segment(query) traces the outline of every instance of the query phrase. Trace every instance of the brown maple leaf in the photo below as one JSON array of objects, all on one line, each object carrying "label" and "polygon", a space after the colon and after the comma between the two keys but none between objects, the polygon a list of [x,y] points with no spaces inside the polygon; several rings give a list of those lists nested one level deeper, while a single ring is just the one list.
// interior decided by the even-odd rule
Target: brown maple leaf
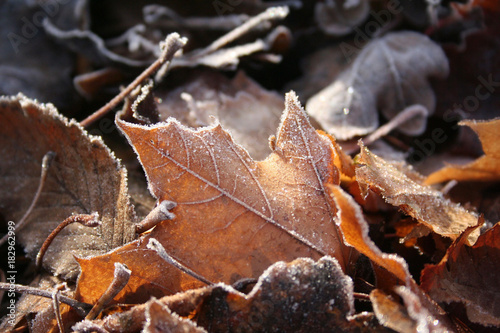
[{"label": "brown maple leaf", "polygon": [[[128,123],[118,119],[117,123],[135,149],[147,174],[150,190],[160,201],[169,200],[178,203],[173,211],[175,219],[161,223],[147,236],[105,256],[79,260],[82,267],[78,288],[82,299],[93,302],[112,279],[112,264],[117,261],[126,264],[132,271],[132,277],[119,299],[126,293],[133,294],[139,287],[161,295],[187,289],[201,284],[164,262],[151,268],[151,263],[161,261],[156,253],[146,248],[149,239],[155,237],[177,261],[210,281],[232,283],[243,277],[257,277],[271,264],[278,261],[290,261],[299,257],[318,259],[326,254],[337,258],[342,268],[346,269],[351,252],[344,248],[334,221],[335,210],[324,188],[325,184],[339,184],[339,173],[333,163],[335,150],[329,138],[316,132],[309,122],[294,93],[287,94],[286,107],[276,139],[272,141],[273,153],[264,161],[254,162],[242,147],[234,143],[231,137],[220,125],[196,130],[186,128],[174,119],[150,127]],[[148,298],[147,293],[137,293],[137,297]]]},{"label": "brown maple leaf", "polygon": [[485,155],[470,163],[462,166],[449,165],[429,175],[425,182],[428,184],[434,184],[444,182],[449,180],[468,181],[496,181],[500,180],[500,148],[498,144],[500,137],[500,118],[488,121],[481,122],[475,121],[463,121],[458,124],[471,127],[478,135],[481,141]]}]

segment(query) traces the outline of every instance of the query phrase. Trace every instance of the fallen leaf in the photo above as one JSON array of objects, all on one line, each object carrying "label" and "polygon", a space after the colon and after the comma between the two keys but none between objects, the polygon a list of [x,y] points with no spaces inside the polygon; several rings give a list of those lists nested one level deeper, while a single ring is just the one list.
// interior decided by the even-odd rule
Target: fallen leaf
[{"label": "fallen leaf", "polygon": [[[283,332],[287,331],[302,332],[316,331],[321,332],[330,332],[333,326],[344,332],[379,332],[385,330],[376,321],[374,317],[366,314],[362,316],[354,314],[353,284],[351,279],[343,273],[336,259],[326,256],[316,262],[308,258],[299,258],[290,263],[278,262],[266,269],[248,294],[244,294],[233,287],[221,283],[195,290],[191,290],[171,296],[166,296],[154,302],[164,309],[168,308],[182,317],[189,317],[190,321],[210,332],[236,332],[240,331]],[[152,301],[138,305],[128,311],[107,317],[98,322],[109,332],[138,332],[146,320],[147,308]]]},{"label": "fallen leaf", "polygon": [[274,92],[267,91],[240,71],[231,81],[221,74],[212,72],[203,72],[192,81],[175,89],[166,95],[156,94],[162,101],[158,106],[161,119],[165,121],[172,116],[185,125],[192,127],[196,127],[212,125],[219,123],[231,134],[235,141],[242,145],[254,159],[263,160],[271,153],[268,143],[268,139],[275,131],[278,126],[283,107],[283,97]]},{"label": "fallen leaf", "polygon": [[143,333],[160,333],[164,332],[175,333],[200,333],[207,332],[205,329],[198,327],[191,321],[180,317],[174,313],[167,307],[163,306],[159,301],[153,298],[152,300],[148,301],[146,311],[146,320]]},{"label": "fallen leaf", "polygon": [[[15,318],[11,318],[7,315],[0,325],[0,331],[3,332],[10,328],[12,331],[26,323],[33,329],[35,322],[46,322],[48,327],[55,318],[51,299],[28,294],[23,294],[17,301],[15,305]],[[62,283],[63,281],[56,277],[45,274],[43,275],[38,275],[30,284],[31,287],[35,287],[44,290],[54,290],[55,285]],[[71,296],[67,289],[62,294],[66,296]]]},{"label": "fallen leaf", "polygon": [[[118,312],[108,316],[100,320],[93,321],[111,333],[126,332],[138,332],[142,330],[146,320],[146,312],[150,301],[136,305],[130,309],[122,312]],[[186,318],[190,318],[195,311],[197,311],[204,300],[209,297],[215,285],[211,286],[188,290],[184,292],[173,295],[165,296],[158,300],[160,304],[180,316]]]},{"label": "fallen leaf", "polygon": [[[317,259],[326,254],[336,257],[345,270],[352,251],[344,248],[334,222],[335,212],[324,189],[326,183],[339,183],[338,171],[333,164],[334,150],[330,139],[316,132],[309,123],[293,92],[287,95],[286,107],[274,146],[274,152],[263,162],[254,162],[242,147],[234,143],[230,135],[219,126],[194,130],[188,129],[173,119],[150,127],[128,123],[117,119],[117,123],[137,152],[148,177],[150,191],[161,201],[168,200],[178,203],[173,212],[177,218],[158,224],[151,233],[137,241],[107,255],[80,261],[82,272],[78,286],[82,298],[90,302],[100,295],[112,278],[113,262],[125,263],[132,271],[130,282],[116,300],[122,300],[125,294],[137,289],[158,288],[157,293],[170,294],[193,287],[193,279],[167,264],[161,265],[154,270],[149,268],[150,262],[158,262],[159,257],[145,246],[149,239],[155,237],[173,258],[210,281],[232,283],[242,278],[257,277],[271,264],[280,260],[289,261],[299,257],[309,257]],[[144,292],[138,297],[147,297]]]},{"label": "fallen leaf", "polygon": [[[22,0],[18,1],[2,1],[0,8],[0,75],[2,79],[0,83],[0,95],[14,95],[20,92],[29,97],[45,103],[51,102],[61,109],[74,113],[79,107],[76,93],[73,88],[71,75],[75,71],[76,57],[62,46],[52,40],[45,32],[39,23],[45,18],[59,26],[74,27],[84,20],[88,19],[86,11],[74,0],[67,0],[62,6],[50,4],[46,6],[38,1]],[[49,7],[50,16],[42,9]]]},{"label": "fallen leaf", "polygon": [[[356,136],[368,134],[378,127],[378,110],[387,119],[391,119],[406,107],[415,104],[422,104],[431,114],[434,110],[435,104],[435,97],[432,89],[428,81],[430,77],[444,78],[448,73],[448,61],[441,48],[424,35],[414,32],[405,31],[389,33],[384,37],[373,41],[363,48],[350,67],[343,71],[332,84],[319,92],[308,100],[306,107],[308,111],[323,127],[326,131],[332,134],[339,140],[346,140]],[[426,122],[426,117],[420,117],[401,125],[398,129],[408,135],[419,135],[425,130]]]},{"label": "fallen leaf", "polygon": [[[453,331],[453,325],[442,309],[429,298],[419,287],[413,279],[409,272],[407,263],[399,255],[383,253],[368,236],[368,225],[364,218],[361,208],[339,185],[328,185],[327,189],[332,196],[338,208],[338,223],[346,244],[353,246],[356,250],[365,255],[372,261],[377,281],[377,288],[381,289],[380,293],[377,292],[369,298],[375,303],[374,308],[375,313],[381,324],[395,330],[400,325],[408,325],[410,320],[414,322],[411,326],[417,327],[424,331],[429,332],[439,328],[439,331]],[[401,316],[401,308],[389,299],[385,299],[384,293],[402,296],[407,310],[406,322],[398,322],[397,326],[393,324],[394,316]],[[404,329],[399,332],[408,332]]]},{"label": "fallen leaf", "polygon": [[381,326],[369,327],[351,320],[354,313],[353,285],[351,279],[343,273],[341,268],[336,260],[330,257],[324,257],[316,262],[308,258],[300,258],[289,263],[277,262],[266,270],[248,295],[243,294],[228,286],[216,286],[210,295],[201,305],[199,310],[194,317],[198,325],[203,327],[212,332],[231,332],[235,331],[258,332],[331,332],[333,327],[342,332],[356,331],[358,330],[367,332],[374,331]]},{"label": "fallen leaf", "polygon": [[436,265],[427,265],[422,272],[421,279],[421,285],[435,301],[448,303],[455,302],[463,302],[467,310],[467,315],[470,321],[487,326],[500,326],[500,286],[498,282],[498,263],[500,259],[500,223],[497,223],[494,227],[488,230],[479,237],[473,247],[467,244],[468,235],[473,232],[476,227],[468,228],[448,249],[446,256]]},{"label": "fallen leaf", "polygon": [[369,14],[370,6],[369,2],[365,0],[356,0],[352,1],[348,0],[327,0],[324,2],[317,2],[314,9],[315,18],[319,26],[325,33],[335,36],[342,36],[348,34],[353,31],[354,28],[362,23]]},{"label": "fallen leaf", "polygon": [[6,220],[18,221],[24,215],[31,203],[40,181],[40,173],[43,156],[50,151],[56,152],[56,156],[48,172],[46,181],[39,199],[27,220],[28,226],[16,231],[16,237],[30,257],[34,258],[46,238],[55,227],[65,219],[75,213],[90,214],[96,211],[102,224],[94,229],[73,224],[64,229],[55,239],[45,255],[43,263],[45,268],[64,279],[76,279],[80,269],[73,256],[85,256],[101,254],[120,246],[134,239],[134,211],[128,199],[126,171],[100,138],[88,135],[75,121],[70,121],[59,114],[52,105],[39,104],[21,95],[14,97],[0,97],[0,156],[9,156],[0,160],[0,212]]},{"label": "fallen leaf", "polygon": [[377,318],[382,325],[398,332],[415,332],[417,326],[415,322],[409,317],[407,309],[403,305],[398,302],[391,296],[386,294],[379,289],[374,289],[370,294],[370,300],[372,303]]},{"label": "fallen leaf", "polygon": [[403,284],[405,284],[412,279],[405,261],[400,257],[396,255],[383,253],[370,238],[368,234],[368,225],[364,217],[360,206],[355,202],[353,198],[344,191],[340,186],[332,185],[328,185],[327,187],[338,209],[338,224],[344,238],[344,242],[366,256],[379,266],[384,268],[392,274]]},{"label": "fallen leaf", "polygon": [[458,124],[471,127],[478,135],[481,141],[485,155],[470,163],[462,166],[447,166],[429,175],[424,183],[429,184],[434,184],[444,182],[449,180],[466,181],[496,181],[500,180],[500,149],[498,145],[500,138],[500,118],[488,121],[463,121]]},{"label": "fallen leaf", "polygon": [[[356,178],[359,183],[369,186],[373,190],[380,193],[388,203],[398,207],[437,234],[454,239],[468,227],[477,225],[477,216],[463,208],[461,205],[453,203],[445,198],[441,192],[420,184],[417,180],[422,179],[413,171],[406,171],[400,167],[398,168],[372,153],[361,144],[361,151],[356,160]],[[470,237],[477,237],[477,234]]]}]

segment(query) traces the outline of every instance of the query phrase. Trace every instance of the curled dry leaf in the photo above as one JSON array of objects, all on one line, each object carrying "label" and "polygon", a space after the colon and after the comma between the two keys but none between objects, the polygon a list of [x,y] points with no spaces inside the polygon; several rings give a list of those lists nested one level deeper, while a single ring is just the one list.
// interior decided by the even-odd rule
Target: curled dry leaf
[{"label": "curled dry leaf", "polygon": [[[369,187],[373,190],[380,193],[388,203],[398,207],[437,234],[454,239],[468,227],[477,225],[477,216],[463,208],[461,205],[453,203],[444,197],[442,193],[427,186],[420,185],[416,180],[420,178],[413,172],[399,168],[372,153],[361,144],[361,151],[356,160],[356,178],[359,183]],[[470,237],[477,237],[477,233]]]},{"label": "curled dry leaf", "polygon": [[416,323],[410,318],[409,318],[407,309],[401,304],[395,300],[392,296],[385,294],[381,289],[374,289],[370,294],[370,300],[372,303],[377,318],[381,324],[398,332],[416,332]]},{"label": "curled dry leaf", "polygon": [[353,31],[353,29],[364,21],[368,15],[370,7],[368,0],[327,0],[324,2],[318,2],[315,6],[315,18],[320,28],[329,35],[340,36],[345,35]]},{"label": "curled dry leaf", "polygon": [[[325,183],[339,184],[338,170],[333,164],[335,151],[329,138],[317,133],[310,124],[294,93],[288,93],[286,107],[274,146],[274,152],[263,162],[254,162],[242,147],[234,143],[231,137],[220,125],[196,130],[188,129],[173,119],[150,127],[128,123],[118,119],[117,123],[137,152],[147,175],[150,190],[160,201],[167,200],[176,202],[177,206],[173,209],[176,219],[159,223],[150,234],[112,253],[80,262],[84,267],[78,286],[81,296],[91,302],[103,289],[101,278],[110,281],[113,261],[123,262],[132,270],[131,282],[125,287],[128,292],[141,288],[145,291],[153,286],[160,288],[161,294],[170,294],[193,286],[193,281],[168,264],[160,265],[153,270],[149,268],[150,262],[158,262],[159,258],[154,252],[146,249],[149,238],[156,238],[173,258],[210,281],[232,283],[243,277],[257,277],[271,264],[280,260],[289,261],[299,257],[309,257],[317,259],[326,254],[336,257],[345,270],[349,262],[350,251],[343,246],[334,222],[335,212],[324,189]],[[137,296],[148,297],[145,292]],[[124,292],[117,298],[123,300]]]},{"label": "curled dry leaf", "polygon": [[480,236],[472,247],[467,244],[467,237],[476,227],[468,228],[449,248],[446,255],[439,264],[426,266],[422,272],[421,283],[422,288],[427,291],[435,301],[448,303],[455,302],[463,302],[467,310],[467,315],[470,321],[487,326],[500,326],[500,286],[498,282],[500,255],[500,222]]},{"label": "curled dry leaf", "polygon": [[268,139],[275,131],[278,126],[283,107],[283,97],[274,92],[267,91],[240,71],[232,80],[227,79],[224,75],[212,72],[205,72],[187,85],[180,87],[169,93],[158,107],[161,119],[166,121],[171,115],[184,124],[193,127],[212,125],[218,122],[233,136],[234,140],[243,146],[254,159],[261,160],[265,159],[271,151],[268,144]]},{"label": "curled dry leaf", "polygon": [[[378,110],[387,119],[392,119],[395,115],[406,107],[415,104],[422,104],[429,112],[433,112],[435,107],[435,96],[428,81],[430,77],[444,78],[448,73],[448,63],[445,55],[441,48],[424,35],[414,32],[405,31],[388,34],[384,37],[370,42],[361,52],[349,68],[343,71],[333,83],[309,99],[305,109],[330,133],[340,140],[346,140],[356,136],[368,134],[378,127]],[[426,117],[419,117],[400,126],[399,130],[409,135],[419,135],[425,130],[426,122]]]},{"label": "curled dry leaf", "polygon": [[338,224],[343,236],[345,243],[355,248],[361,253],[365,255],[377,265],[384,268],[392,274],[400,283],[405,284],[412,279],[405,261],[399,256],[392,254],[386,254],[381,251],[369,237],[368,232],[368,225],[364,218],[361,207],[355,202],[353,198],[344,191],[340,186],[332,185],[327,185],[328,190],[335,202],[338,212]]},{"label": "curled dry leaf", "polygon": [[0,212],[6,220],[18,221],[24,214],[30,205],[40,181],[40,172],[43,156],[49,151],[55,152],[56,156],[49,170],[40,198],[28,218],[29,226],[16,232],[16,238],[24,247],[29,256],[34,258],[46,238],[55,227],[65,219],[75,213],[90,214],[97,211],[102,224],[95,228],[84,227],[78,224],[73,224],[64,229],[54,240],[44,258],[44,266],[55,275],[68,279],[76,279],[80,269],[73,256],[85,256],[101,254],[133,240],[134,236],[133,222],[134,214],[127,192],[126,172],[100,138],[88,135],[75,121],[70,121],[59,114],[52,105],[39,104],[21,95],[15,97],[0,97],[0,155],[8,157],[0,159]]},{"label": "curled dry leaf", "polygon": [[[338,208],[338,222],[346,244],[352,246],[361,253],[365,255],[372,261],[377,278],[377,287],[381,289],[371,294],[370,298],[374,304],[374,312],[382,325],[401,332],[406,332],[405,327],[419,327],[423,332],[438,331],[453,331],[453,326],[442,309],[433,302],[418,286],[409,273],[408,266],[404,259],[395,254],[387,254],[382,252],[368,236],[368,225],[364,218],[361,207],[338,185],[328,185],[327,189],[331,194]],[[385,293],[395,293],[403,298],[407,310],[405,311],[390,298]],[[399,321],[403,317],[405,322]],[[400,322],[393,323],[395,319]]]},{"label": "curled dry leaf", "polygon": [[473,162],[462,166],[447,166],[429,175],[425,182],[428,184],[434,184],[444,182],[449,180],[466,181],[500,181],[500,148],[498,144],[500,140],[500,118],[488,121],[463,121],[458,124],[471,127],[478,135],[481,141],[485,155],[479,158]]}]

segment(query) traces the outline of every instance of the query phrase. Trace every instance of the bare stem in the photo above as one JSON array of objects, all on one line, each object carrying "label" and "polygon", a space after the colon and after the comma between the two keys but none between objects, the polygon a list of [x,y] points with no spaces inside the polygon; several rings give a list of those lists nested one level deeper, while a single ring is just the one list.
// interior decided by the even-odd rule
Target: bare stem
[{"label": "bare stem", "polygon": [[60,291],[56,289],[53,293],[52,296],[52,303],[55,314],[56,319],[59,329],[60,332],[64,332],[64,327],[61,315],[59,305],[60,307],[60,303],[59,299],[60,295]]},{"label": "bare stem", "polygon": [[[368,145],[376,141],[382,137],[388,134],[393,130],[399,126],[413,119],[418,116],[424,117],[428,116],[429,112],[425,106],[419,104],[415,104],[409,106],[404,109],[396,116],[389,121],[389,122],[382,126],[366,137],[363,140],[364,145]],[[360,148],[358,147],[345,151],[349,154],[357,152]]]},{"label": "bare stem", "polygon": [[76,222],[80,223],[85,226],[90,227],[95,227],[101,224],[98,220],[98,213],[90,214],[79,214],[73,215],[67,218],[56,227],[46,239],[42,245],[36,258],[36,268],[39,270],[42,264],[43,258],[50,245],[56,236],[68,225]]},{"label": "bare stem", "polygon": [[230,43],[247,33],[254,28],[260,24],[264,22],[276,19],[281,19],[287,16],[289,12],[289,7],[273,7],[268,9],[262,13],[250,19],[240,26],[232,30],[226,34],[216,40],[207,47],[195,56],[200,57],[213,52]]},{"label": "bare stem", "polygon": [[[16,284],[0,282],[0,290],[4,290],[13,291],[17,293],[27,294],[49,298],[52,298],[53,295],[53,291],[47,290]],[[75,309],[79,315],[83,317],[86,313],[92,306],[89,304],[77,301],[71,298],[61,295],[59,297],[59,301],[63,303],[67,304]]]},{"label": "bare stem", "polygon": [[[56,154],[50,150],[49,152],[45,154],[42,161],[41,174],[38,188],[32,201],[31,204],[26,212],[16,225],[14,230],[18,231],[22,229],[25,225],[28,217],[31,213],[35,206],[39,198],[46,180],[49,168]],[[9,237],[9,232],[0,239],[0,247],[6,242]]]},{"label": "bare stem", "polygon": [[172,33],[167,36],[166,41],[160,44],[162,51],[161,56],[145,70],[131,83],[122,91],[109,102],[98,110],[80,122],[81,126],[87,127],[97,120],[104,116],[107,113],[114,108],[124,99],[138,86],[145,80],[152,75],[164,64],[171,61],[177,51],[185,45],[187,41],[185,38],[181,38],[177,33]]},{"label": "bare stem", "polygon": [[170,264],[174,266],[183,272],[191,276],[208,285],[214,284],[212,282],[200,275],[193,271],[176,260],[167,253],[165,249],[159,241],[154,238],[150,238],[146,248],[153,250],[165,261]]},{"label": "bare stem", "polygon": [[362,301],[370,301],[370,298],[368,294],[361,293],[355,292],[353,292],[353,294],[354,298]]},{"label": "bare stem", "polygon": [[175,207],[176,203],[166,200],[159,203],[140,223],[136,224],[135,229],[136,227],[136,233],[140,234],[152,228],[162,221],[167,220],[171,220],[176,216],[172,213],[168,211]]},{"label": "bare stem", "polygon": [[115,263],[115,268],[114,275],[113,279],[111,283],[85,318],[86,320],[90,320],[94,319],[115,296],[125,287],[129,280],[131,275],[131,270],[128,269],[126,265],[116,262]]}]

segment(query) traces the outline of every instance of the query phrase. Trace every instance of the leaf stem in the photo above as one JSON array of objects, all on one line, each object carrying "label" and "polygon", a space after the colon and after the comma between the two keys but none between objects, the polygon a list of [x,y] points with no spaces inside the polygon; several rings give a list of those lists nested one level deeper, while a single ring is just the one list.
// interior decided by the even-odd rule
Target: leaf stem
[{"label": "leaf stem", "polygon": [[131,275],[131,270],[128,269],[126,265],[115,261],[115,267],[113,280],[106,290],[101,296],[97,302],[90,311],[85,318],[87,320],[93,320],[114,297],[125,287],[129,280]]},{"label": "leaf stem", "polygon": [[170,264],[174,266],[183,272],[191,276],[208,285],[212,285],[214,283],[195,272],[190,269],[179,262],[168,254],[165,249],[159,241],[154,238],[150,238],[146,247],[154,251],[165,261]]},{"label": "leaf stem", "polygon": [[[28,217],[31,213],[35,206],[41,194],[43,187],[45,183],[49,168],[56,154],[55,152],[49,151],[44,156],[42,160],[42,164],[39,185],[30,206],[23,216],[15,226],[15,231],[18,231],[24,227],[26,223]],[[9,232],[0,239],[0,247],[6,242],[9,237]]]},{"label": "leaf stem", "polygon": [[100,222],[98,220],[98,213],[90,214],[79,214],[73,215],[67,218],[62,222],[51,232],[42,245],[37,255],[36,260],[36,267],[38,271],[41,267],[43,258],[50,245],[56,236],[68,225],[76,222],[80,223],[85,226],[90,227],[95,227],[100,225]]}]

